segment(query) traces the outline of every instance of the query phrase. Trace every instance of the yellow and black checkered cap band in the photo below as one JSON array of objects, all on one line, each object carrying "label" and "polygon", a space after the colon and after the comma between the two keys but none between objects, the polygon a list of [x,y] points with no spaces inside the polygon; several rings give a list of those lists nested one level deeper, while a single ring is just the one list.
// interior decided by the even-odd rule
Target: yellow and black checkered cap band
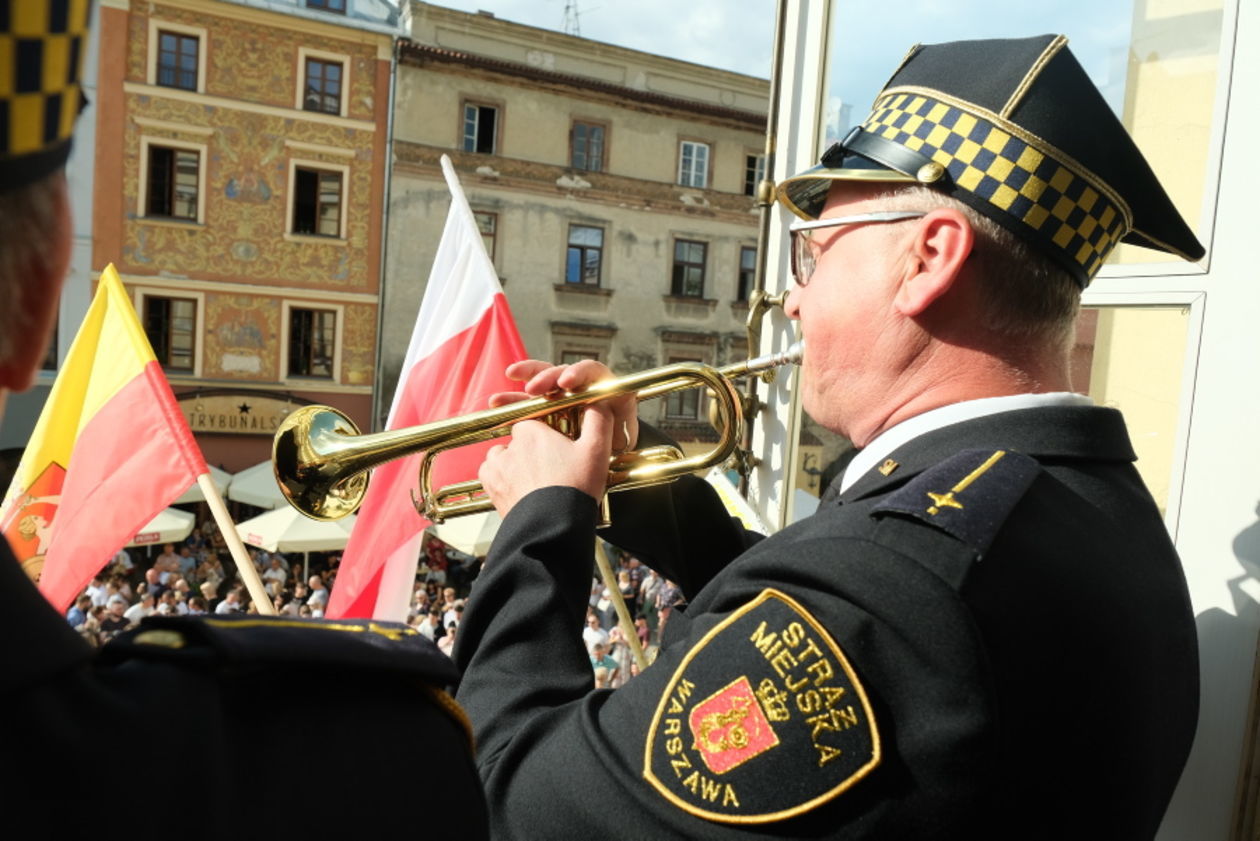
[{"label": "yellow and black checkered cap band", "polygon": [[0,190],[34,180],[65,162],[75,122],[83,101],[80,84],[82,60],[86,49],[91,0],[0,0]]},{"label": "yellow and black checkered cap band", "polygon": [[1105,185],[1056,157],[1050,149],[1039,148],[1034,139],[1000,126],[985,116],[923,94],[900,92],[881,96],[863,127],[865,132],[918,153],[945,168],[949,183],[936,184],[1017,233],[1034,241],[1087,283],[1131,226],[1129,211]]}]

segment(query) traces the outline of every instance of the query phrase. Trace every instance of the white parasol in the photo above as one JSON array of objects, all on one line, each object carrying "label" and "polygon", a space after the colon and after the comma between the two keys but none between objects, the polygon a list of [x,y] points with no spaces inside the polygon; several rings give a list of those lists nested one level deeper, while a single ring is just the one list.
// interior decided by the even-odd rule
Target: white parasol
[{"label": "white parasol", "polygon": [[[206,499],[198,481],[194,481],[172,504],[177,505],[201,502]],[[211,480],[221,496],[226,491],[233,476],[228,472],[213,466],[209,466]]]},{"label": "white parasol", "polygon": [[277,509],[288,505],[276,482],[274,468],[271,461],[267,460],[234,474],[227,488],[227,497],[232,500],[267,509]]},{"label": "white parasol", "polygon": [[192,513],[173,508],[166,508],[140,530],[126,546],[132,547],[166,543],[176,543],[182,541],[191,533],[195,519]]}]

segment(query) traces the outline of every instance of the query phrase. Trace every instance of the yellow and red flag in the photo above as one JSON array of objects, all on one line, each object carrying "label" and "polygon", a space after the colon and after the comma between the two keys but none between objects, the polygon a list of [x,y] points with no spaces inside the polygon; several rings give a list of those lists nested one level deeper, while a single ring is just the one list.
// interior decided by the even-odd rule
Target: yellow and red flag
[{"label": "yellow and red flag", "polygon": [[113,265],[103,271],[96,294],[49,395],[0,510],[0,529],[20,563],[54,607],[63,612],[96,572],[149,521],[208,470]]}]

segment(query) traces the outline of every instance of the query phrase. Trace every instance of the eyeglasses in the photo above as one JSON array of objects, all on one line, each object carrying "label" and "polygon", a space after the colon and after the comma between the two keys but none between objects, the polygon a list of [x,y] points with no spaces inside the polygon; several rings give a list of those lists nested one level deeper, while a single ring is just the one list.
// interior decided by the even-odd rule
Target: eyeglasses
[{"label": "eyeglasses", "polygon": [[923,217],[928,213],[921,211],[879,211],[864,214],[807,221],[803,220],[792,223],[789,228],[791,239],[791,270],[796,283],[802,287],[807,285],[815,269],[817,261],[817,254],[811,238],[811,232],[817,229],[847,225],[885,223]]}]

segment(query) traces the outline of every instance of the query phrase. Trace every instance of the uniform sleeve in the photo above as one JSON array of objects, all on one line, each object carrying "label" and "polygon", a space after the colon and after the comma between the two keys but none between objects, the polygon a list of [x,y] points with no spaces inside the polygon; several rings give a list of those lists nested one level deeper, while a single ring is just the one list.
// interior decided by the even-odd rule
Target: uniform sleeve
[{"label": "uniform sleeve", "polygon": [[[852,541],[852,555],[833,541],[755,547],[752,557],[724,571],[691,607],[687,629],[645,672],[617,690],[596,690],[579,634],[590,575],[595,503],[571,488],[547,488],[527,496],[505,519],[465,612],[455,657],[464,674],[457,696],[473,723],[494,838],[585,839],[604,836],[662,839],[930,837],[943,826],[961,830],[965,823],[916,824],[950,814],[975,814],[975,762],[986,711],[971,630],[940,580],[911,561]],[[953,635],[919,623],[933,609],[944,611]],[[880,602],[891,587],[897,594],[890,608]],[[836,581],[850,581],[849,593],[836,592]]]},{"label": "uniform sleeve", "polygon": [[[609,494],[611,525],[598,532],[602,538],[637,555],[666,578],[675,582],[690,600],[718,571],[763,536],[744,529],[738,519],[731,517],[714,489],[699,476],[685,475],[672,482]],[[650,425],[641,424],[638,446],[671,445],[676,443]]]}]

